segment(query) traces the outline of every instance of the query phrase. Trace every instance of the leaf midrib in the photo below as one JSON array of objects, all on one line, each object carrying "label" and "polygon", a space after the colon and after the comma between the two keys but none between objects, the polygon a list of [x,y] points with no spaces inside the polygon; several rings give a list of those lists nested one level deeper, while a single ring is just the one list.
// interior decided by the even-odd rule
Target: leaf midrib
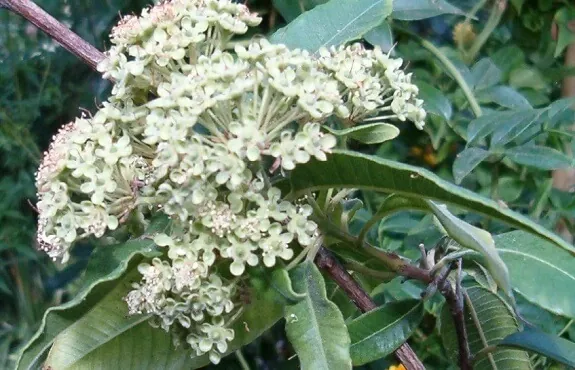
[{"label": "leaf midrib", "polygon": [[[317,317],[316,311],[314,309],[310,309],[313,316],[313,326],[317,331],[317,333],[320,339],[321,347],[321,351],[323,355],[322,358],[325,359],[324,365],[326,365],[325,370],[329,370],[329,365],[327,361],[327,352],[325,348],[324,337],[320,334],[322,333]],[[308,303],[309,307],[314,307],[313,301],[310,295],[308,293],[305,298]],[[310,280],[306,278],[306,286],[307,290],[311,292],[310,285]],[[327,299],[327,295],[325,298]]]},{"label": "leaf midrib", "polygon": [[573,280],[575,280],[575,276],[572,275],[568,272],[559,267],[548,262],[534,255],[523,252],[516,250],[504,248],[497,248],[498,252],[499,251],[507,252],[512,254],[516,254],[532,259],[550,267],[562,273],[567,276]]},{"label": "leaf midrib", "polygon": [[365,341],[371,338],[377,334],[385,330],[390,327],[394,326],[395,325],[405,317],[406,317],[412,313],[416,308],[419,308],[419,304],[417,304],[410,309],[403,315],[399,316],[398,319],[392,322],[388,325],[384,327],[379,330],[374,332],[368,336],[361,340],[357,342],[351,344],[351,346],[354,346],[364,342]]},{"label": "leaf midrib", "polygon": [[333,40],[339,35],[342,33],[352,24],[358,19],[364,15],[370,10],[381,3],[382,3],[386,0],[379,0],[368,7],[362,12],[354,18],[347,23],[340,31],[336,33],[330,38],[321,45],[320,48],[323,47],[328,44]]}]

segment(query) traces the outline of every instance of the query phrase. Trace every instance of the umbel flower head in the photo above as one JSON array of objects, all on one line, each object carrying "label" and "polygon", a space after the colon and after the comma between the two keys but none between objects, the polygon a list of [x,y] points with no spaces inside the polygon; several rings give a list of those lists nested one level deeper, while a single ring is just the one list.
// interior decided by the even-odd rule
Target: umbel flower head
[{"label": "umbel flower head", "polygon": [[400,69],[402,62],[377,50],[367,50],[359,44],[321,50],[318,56],[259,39],[230,50],[230,40],[261,21],[244,6],[225,0],[170,0],[143,11],[141,15],[125,17],[112,31],[112,47],[98,69],[116,82],[111,96],[93,116],[83,116],[63,127],[55,137],[37,173],[39,222],[38,242],[51,258],[67,260],[73,243],[87,237],[115,236],[120,228],[136,236],[156,214],[164,214],[172,220],[171,232],[156,234],[153,241],[166,253],[138,266],[142,277],[125,298],[130,314],[153,314],[152,324],[173,333],[178,342],[187,342],[196,356],[206,354],[216,364],[235,335],[229,324],[241,311],[236,286],[249,268],[259,265],[270,267],[294,257],[294,247],[303,249],[304,253],[322,241],[318,228],[311,218],[311,206],[285,201],[273,181],[314,158],[323,162],[336,144],[336,138],[322,129],[328,118],[334,116],[353,124],[371,120],[411,120],[420,129],[426,116],[410,76]]}]

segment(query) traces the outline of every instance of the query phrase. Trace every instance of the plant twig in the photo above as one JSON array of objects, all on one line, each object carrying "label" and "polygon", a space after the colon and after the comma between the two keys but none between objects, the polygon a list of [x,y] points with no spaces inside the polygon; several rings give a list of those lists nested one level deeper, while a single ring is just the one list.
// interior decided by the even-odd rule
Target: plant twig
[{"label": "plant twig", "polygon": [[236,357],[242,369],[243,370],[250,370],[250,369],[249,365],[242,352],[241,349],[239,349],[235,351],[235,353]]},{"label": "plant twig", "polygon": [[437,284],[439,290],[445,298],[453,318],[458,342],[459,356],[459,365],[461,370],[471,370],[472,368],[471,359],[466,329],[464,313],[464,303],[463,292],[461,287],[462,271],[462,264],[461,260],[456,261],[457,267],[457,271],[456,286],[454,290],[447,278]]},{"label": "plant twig", "polygon": [[465,56],[468,62],[472,62],[477,56],[479,52],[490,36],[495,29],[498,25],[507,6],[507,0],[496,0],[493,5],[491,13],[487,22],[485,26],[481,32],[477,37],[474,43],[471,47],[467,52]]},{"label": "plant twig", "polygon": [[430,42],[424,39],[418,38],[422,46],[429,51],[444,65],[445,69],[449,72],[460,87],[468,101],[473,112],[476,117],[480,117],[482,115],[482,111],[476,98],[470,86],[468,85],[463,76],[447,56],[446,56],[434,45]]},{"label": "plant twig", "polygon": [[25,18],[51,37],[70,52],[78,57],[95,70],[99,62],[105,58],[104,54],[83,39],[43,10],[30,0],[0,0],[0,8],[5,8]]},{"label": "plant twig", "polygon": [[[373,247],[364,241],[361,245],[362,249],[370,255],[380,260],[388,268],[399,275],[428,284],[432,286],[427,293],[434,290],[433,284],[437,286],[437,290],[444,296],[449,306],[455,324],[457,337],[459,345],[460,365],[462,370],[468,370],[472,369],[470,362],[470,354],[465,326],[464,313],[464,303],[463,292],[461,288],[461,260],[458,260],[458,275],[455,291],[446,277],[451,269],[447,268],[445,272],[434,275],[431,271],[411,264],[394,253],[389,252]],[[323,246],[318,253],[315,262],[321,268],[325,269],[332,278],[346,293],[361,310],[367,311],[371,309],[368,303],[375,304],[332,255]],[[339,229],[327,220],[316,216],[315,221],[329,234],[354,248],[359,247],[357,238]]]},{"label": "plant twig", "polygon": [[[318,252],[315,261],[319,268],[325,271],[338,285],[347,295],[358,308],[363,312],[371,311],[377,307],[375,303],[371,298],[352,277],[333,255],[330,251],[323,247]],[[409,370],[424,370],[425,368],[420,360],[407,343],[403,343],[394,353],[399,361]]]}]

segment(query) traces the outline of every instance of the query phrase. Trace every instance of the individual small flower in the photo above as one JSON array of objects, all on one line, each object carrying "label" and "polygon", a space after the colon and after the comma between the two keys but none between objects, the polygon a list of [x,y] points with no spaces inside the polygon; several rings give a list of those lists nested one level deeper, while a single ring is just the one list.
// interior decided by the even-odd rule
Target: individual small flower
[{"label": "individual small flower", "polygon": [[303,246],[310,246],[314,243],[317,228],[317,224],[307,218],[313,213],[313,209],[308,204],[292,208],[287,212],[290,219],[287,226],[287,230],[295,235],[296,235],[298,242]]},{"label": "individual small flower", "polygon": [[184,289],[190,290],[194,290],[199,288],[201,284],[201,279],[206,277],[208,272],[208,266],[204,263],[194,258],[177,258],[172,261],[172,271],[174,279],[174,292],[180,292]]},{"label": "individual small flower", "polygon": [[293,170],[297,163],[305,163],[309,161],[310,155],[297,144],[295,140],[294,140],[290,131],[284,131],[281,136],[280,142],[273,143],[270,147],[269,152],[271,156],[278,158],[281,162],[281,166],[286,170]]},{"label": "individual small flower", "polygon": [[80,203],[81,212],[77,216],[79,227],[98,238],[103,236],[106,231],[111,230],[115,230],[119,224],[119,220],[117,216],[109,213],[107,209],[99,205],[86,201]]},{"label": "individual small flower", "polygon": [[199,330],[200,335],[196,334],[190,334],[187,339],[187,341],[194,350],[195,348],[197,356],[205,353],[209,353],[210,361],[215,364],[220,363],[221,355],[227,351],[228,343],[234,338],[234,334],[233,330],[226,328],[223,321],[219,318],[215,318],[211,323],[205,323],[200,325]]},{"label": "individual small flower", "polygon": [[234,304],[231,298],[233,294],[233,286],[226,286],[217,274],[212,274],[202,285],[199,289],[197,294],[198,298],[197,300],[203,304],[206,312],[212,316],[218,316],[232,312],[234,308]]},{"label": "individual small flower", "polygon": [[130,144],[130,138],[124,135],[118,139],[114,144],[111,137],[105,137],[105,139],[99,141],[101,147],[96,149],[95,152],[96,156],[103,158],[105,163],[110,166],[116,164],[120,158],[128,157],[132,152],[132,148]]},{"label": "individual small flower", "polygon": [[101,170],[97,172],[94,176],[80,186],[80,190],[84,193],[91,194],[91,201],[95,204],[104,204],[104,200],[106,193],[111,193],[115,191],[117,187],[117,184],[114,180],[112,176],[112,168],[106,167]]},{"label": "individual small flower", "polygon": [[40,200],[37,204],[37,208],[41,215],[46,218],[53,217],[61,210],[65,209],[70,203],[70,199],[68,193],[68,186],[66,183],[59,181],[54,181],[50,183],[50,189],[43,194]]},{"label": "individual small flower", "polygon": [[258,261],[258,256],[254,253],[258,248],[256,245],[249,241],[241,242],[234,240],[229,246],[221,251],[222,257],[232,259],[233,261],[230,266],[230,271],[234,276],[239,276],[244,273],[245,268],[245,264],[252,266],[257,265]]},{"label": "individual small flower", "polygon": [[336,145],[337,142],[335,137],[330,134],[321,133],[319,124],[310,122],[310,123],[305,124],[302,131],[297,133],[294,141],[303,148],[304,148],[309,155],[314,157],[319,160],[323,161],[327,160],[326,153],[330,153],[332,148]]},{"label": "individual small flower", "polygon": [[202,225],[210,230],[211,232],[219,237],[223,237],[231,232],[236,219],[236,216],[228,204],[221,202],[210,202],[201,207],[198,211],[198,214],[201,220]]},{"label": "individual small flower", "polygon": [[242,123],[236,122],[231,122],[229,125],[229,131],[234,137],[227,142],[227,148],[241,158],[246,158],[250,161],[256,161],[261,159],[261,150],[265,145],[265,137],[264,135],[257,126],[257,123],[253,120],[246,120]]},{"label": "individual small flower", "polygon": [[274,266],[278,257],[287,260],[291,259],[293,256],[293,250],[289,248],[289,244],[293,239],[293,234],[291,233],[283,232],[281,225],[275,222],[268,230],[269,236],[260,241],[259,246],[263,252],[262,251],[264,266],[270,267]]},{"label": "individual small flower", "polygon": [[71,174],[73,177],[78,178],[84,177],[89,178],[95,176],[98,169],[96,163],[98,158],[94,154],[95,142],[88,142],[81,150],[78,144],[70,147],[69,153],[69,157],[66,163],[66,167],[73,170]]}]

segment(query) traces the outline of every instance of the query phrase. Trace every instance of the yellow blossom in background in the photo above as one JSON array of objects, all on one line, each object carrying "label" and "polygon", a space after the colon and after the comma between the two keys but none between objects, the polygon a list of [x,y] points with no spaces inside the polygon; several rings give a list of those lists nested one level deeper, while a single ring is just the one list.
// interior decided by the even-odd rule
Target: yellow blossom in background
[{"label": "yellow blossom in background", "polygon": [[406,370],[406,369],[403,364],[400,364],[396,366],[395,365],[391,366],[388,370]]}]

